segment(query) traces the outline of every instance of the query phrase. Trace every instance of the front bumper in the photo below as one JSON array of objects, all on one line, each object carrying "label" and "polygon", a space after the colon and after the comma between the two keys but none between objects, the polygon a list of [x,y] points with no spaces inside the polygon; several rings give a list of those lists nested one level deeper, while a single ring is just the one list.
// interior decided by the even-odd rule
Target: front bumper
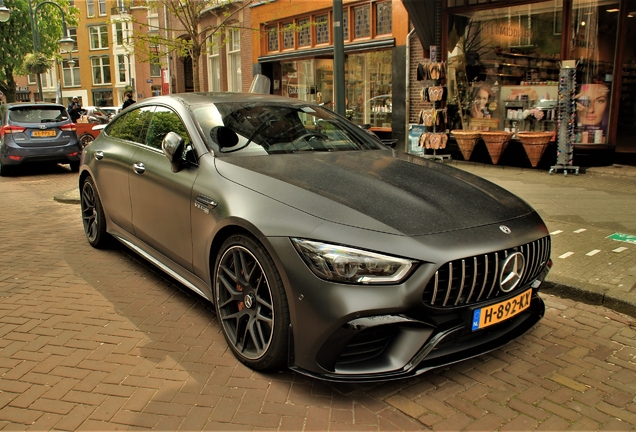
[{"label": "front bumper", "polygon": [[[544,316],[545,306],[538,294],[538,288],[550,269],[547,265],[525,285],[497,298],[458,307],[435,307],[423,301],[423,294],[428,283],[440,265],[423,263],[403,284],[389,286],[336,284],[317,278],[307,267],[286,238],[269,239],[281,260],[288,285],[287,295],[290,308],[291,329],[289,365],[291,369],[303,374],[331,381],[355,382],[378,381],[415,376],[428,370],[478,356],[500,347],[524,334]],[[497,324],[475,331],[471,329],[472,313],[474,309],[503,301],[532,288],[531,304],[523,312]]]}]

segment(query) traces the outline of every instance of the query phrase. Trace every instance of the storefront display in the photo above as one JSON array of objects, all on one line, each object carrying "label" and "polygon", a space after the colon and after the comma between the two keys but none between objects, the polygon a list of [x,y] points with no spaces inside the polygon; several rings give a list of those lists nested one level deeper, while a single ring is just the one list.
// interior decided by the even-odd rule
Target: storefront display
[{"label": "storefront display", "polygon": [[[559,112],[559,84],[562,61],[573,60],[576,86],[573,90],[572,145],[573,155],[588,151],[613,150],[622,132],[611,125],[624,124],[626,132],[632,126],[636,103],[636,93],[634,85],[636,51],[626,42],[636,34],[630,19],[636,9],[636,2],[629,0],[505,1],[443,0],[444,6],[442,18],[449,77],[448,111],[453,113],[448,122],[465,159],[471,157],[473,143],[478,133],[481,140],[492,132],[506,132],[512,134],[512,145],[523,144],[532,166],[537,166],[538,147],[529,147],[531,142],[540,143],[548,137],[553,144],[557,139]],[[621,84],[620,102],[612,87]],[[613,70],[616,60],[624,66],[621,71]],[[625,36],[619,38],[621,25],[625,28]]]},{"label": "storefront display", "polygon": [[[390,49],[376,52],[347,55],[345,60],[346,102],[346,116],[355,123],[361,125],[370,125],[371,130],[380,131],[390,131],[392,127],[392,79],[391,68],[392,54]],[[315,102],[333,108],[334,104],[333,59],[309,59],[281,63],[282,71],[282,95],[289,97]]]}]

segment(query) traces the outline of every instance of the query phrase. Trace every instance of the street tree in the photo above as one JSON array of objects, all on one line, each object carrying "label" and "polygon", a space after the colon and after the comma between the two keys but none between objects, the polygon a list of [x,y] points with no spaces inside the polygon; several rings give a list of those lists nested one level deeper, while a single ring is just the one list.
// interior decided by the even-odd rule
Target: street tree
[{"label": "street tree", "polygon": [[159,22],[159,28],[150,28],[147,22],[133,16],[132,20],[145,31],[135,32],[132,49],[141,61],[145,61],[156,64],[160,63],[163,56],[169,55],[180,58],[191,57],[192,61],[194,92],[201,91],[199,73],[201,57],[206,47],[210,49],[214,45],[225,43],[224,37],[228,28],[242,28],[243,24],[238,22],[239,13],[257,0],[149,0],[146,5],[150,9],[163,10],[169,18],[164,22]]},{"label": "street tree", "polygon": [[[16,90],[15,77],[30,73],[25,65],[26,54],[33,53],[34,35],[39,46],[39,51],[51,59],[59,55],[59,41],[62,37],[62,18],[58,9],[52,5],[44,4],[38,8],[36,21],[37,31],[32,34],[29,0],[4,0],[5,6],[11,10],[10,19],[4,23],[0,23],[0,66],[0,90],[6,97],[7,102],[15,102]],[[76,17],[79,11],[70,5],[69,0],[57,0],[56,3],[60,5],[65,12],[66,21],[68,25],[77,25]],[[35,9],[38,5],[37,0],[31,3]]]}]

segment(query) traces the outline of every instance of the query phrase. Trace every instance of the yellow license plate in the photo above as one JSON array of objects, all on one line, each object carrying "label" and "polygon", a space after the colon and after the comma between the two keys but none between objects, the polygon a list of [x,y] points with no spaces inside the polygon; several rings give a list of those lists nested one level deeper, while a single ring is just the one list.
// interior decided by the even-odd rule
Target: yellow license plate
[{"label": "yellow license plate", "polygon": [[31,137],[49,137],[56,136],[57,134],[55,130],[45,130],[43,131],[32,131]]},{"label": "yellow license plate", "polygon": [[512,317],[518,314],[529,307],[531,301],[532,289],[528,289],[528,290],[510,299],[497,303],[493,305],[478,309],[474,311],[472,323],[472,330],[478,330],[503,321]]}]

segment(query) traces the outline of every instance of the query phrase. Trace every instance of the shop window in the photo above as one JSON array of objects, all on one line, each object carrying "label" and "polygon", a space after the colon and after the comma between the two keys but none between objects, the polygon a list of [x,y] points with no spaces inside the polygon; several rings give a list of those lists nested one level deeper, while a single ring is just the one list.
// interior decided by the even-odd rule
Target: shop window
[{"label": "shop window", "polygon": [[357,124],[368,124],[376,128],[391,128],[392,120],[392,50],[387,50],[374,52],[349,55],[346,60],[346,79],[348,83],[346,99],[346,113],[348,118]]},{"label": "shop window", "polygon": [[576,121],[577,125],[576,144],[606,144],[610,111],[610,97],[612,89],[613,71],[619,3],[610,3],[600,0],[575,0],[573,4],[572,17],[572,27],[571,58],[577,60],[577,93]]},{"label": "shop window", "polygon": [[392,4],[393,3],[389,2],[376,3],[376,34],[380,35],[383,34],[392,34]]},{"label": "shop window", "polygon": [[268,51],[273,52],[278,51],[279,49],[279,37],[278,30],[277,26],[273,26],[268,28],[267,32],[268,36]]},{"label": "shop window", "polygon": [[636,135],[636,125],[634,121],[636,117],[636,45],[630,42],[636,40],[636,21],[632,18],[636,16],[636,9],[630,9],[629,11],[626,30],[625,47],[623,54],[622,80],[620,89],[616,88],[615,92],[620,92],[620,100],[617,123],[616,147],[616,151],[623,153],[632,152],[636,151],[636,144],[634,138]]},{"label": "shop window", "polygon": [[295,47],[294,42],[294,28],[293,23],[286,23],[284,24],[283,25],[283,48],[286,49],[292,49]]},{"label": "shop window", "polygon": [[329,20],[328,15],[322,15],[315,18],[316,26],[316,44],[324,44],[329,43]]},{"label": "shop window", "polygon": [[283,96],[300,99],[306,101],[314,101],[316,96],[316,90],[315,85],[316,81],[314,73],[315,69],[315,59],[298,61],[286,62],[281,63],[282,69],[282,92]]},{"label": "shop window", "polygon": [[447,87],[449,91],[447,103],[450,129],[507,130],[515,133],[522,130],[556,130],[558,118],[556,112],[558,89],[561,35],[555,33],[555,18],[563,6],[554,0],[539,3],[463,13],[459,15],[449,15]]},{"label": "shop window", "polygon": [[370,37],[370,5],[362,5],[364,6],[353,7],[354,19],[354,38]]},{"label": "shop window", "polygon": [[302,19],[297,22],[299,28],[298,31],[298,43],[300,47],[306,46],[310,46],[311,42],[310,33],[311,35],[310,28],[310,22],[309,18],[305,18],[307,19]]},{"label": "shop window", "polygon": [[91,93],[93,94],[93,99],[94,105],[99,107],[108,106],[114,106],[113,98],[113,94],[112,90],[95,90]]}]

